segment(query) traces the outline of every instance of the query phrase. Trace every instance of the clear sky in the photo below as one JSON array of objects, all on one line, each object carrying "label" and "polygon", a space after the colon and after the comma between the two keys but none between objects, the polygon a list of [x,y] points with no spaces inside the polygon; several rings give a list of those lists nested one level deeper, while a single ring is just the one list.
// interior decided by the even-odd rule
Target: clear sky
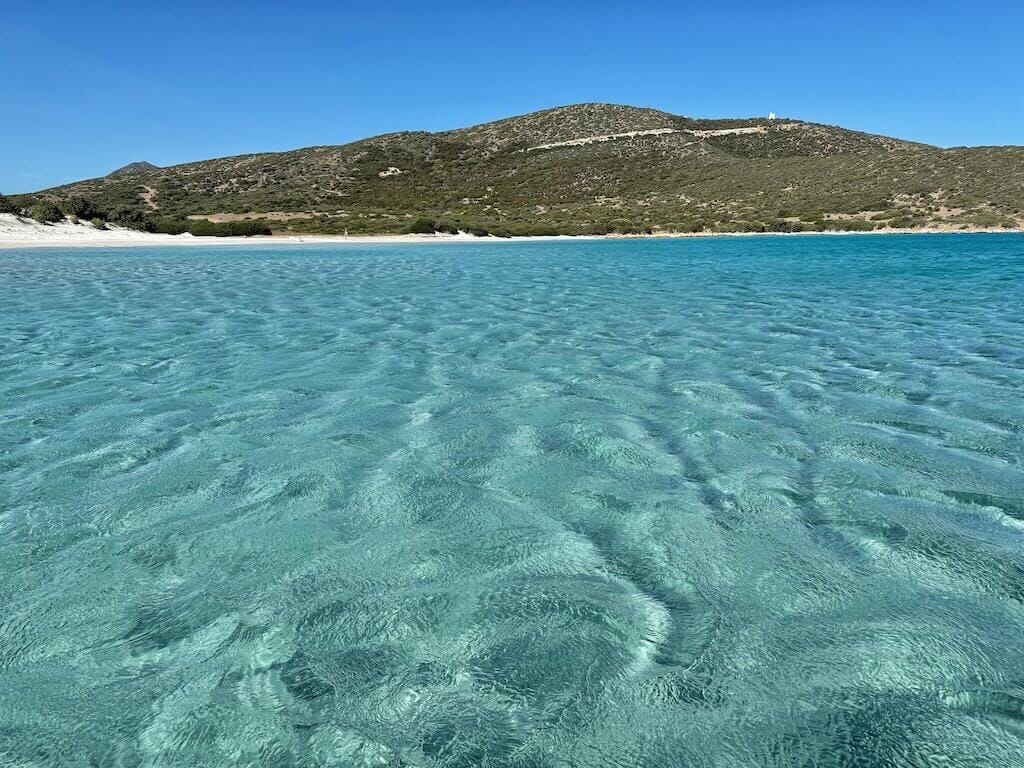
[{"label": "clear sky", "polygon": [[755,116],[769,112],[944,145],[1024,144],[1024,0],[857,0],[772,0],[504,2],[220,2],[121,0],[89,5],[59,1],[10,3],[0,12],[0,192],[22,192],[105,173],[130,161],[145,160],[161,165],[232,154],[344,142],[388,131],[452,128],[566,103],[600,101],[650,106],[690,116]]}]

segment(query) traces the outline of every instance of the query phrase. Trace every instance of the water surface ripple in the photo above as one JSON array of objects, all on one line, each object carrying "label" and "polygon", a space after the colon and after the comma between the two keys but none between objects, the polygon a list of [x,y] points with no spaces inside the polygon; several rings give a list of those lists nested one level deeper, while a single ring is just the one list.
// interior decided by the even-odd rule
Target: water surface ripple
[{"label": "water surface ripple", "polygon": [[10,766],[510,766],[522,768],[700,766],[1020,766],[1024,755],[1024,237],[1006,236],[829,237],[392,247],[378,246],[0,252],[0,764]]}]

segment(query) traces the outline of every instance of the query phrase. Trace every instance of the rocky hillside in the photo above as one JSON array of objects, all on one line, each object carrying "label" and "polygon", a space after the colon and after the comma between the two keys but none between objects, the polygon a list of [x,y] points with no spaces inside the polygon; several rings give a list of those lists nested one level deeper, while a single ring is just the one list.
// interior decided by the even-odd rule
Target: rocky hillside
[{"label": "rocky hillside", "polygon": [[71,196],[84,197],[110,217],[145,221],[157,228],[200,218],[221,222],[260,219],[279,229],[309,232],[394,232],[414,228],[459,228],[517,234],[554,232],[851,229],[938,226],[947,228],[1012,227],[1024,225],[1024,147],[945,149],[792,119],[690,119],[651,109],[583,103],[442,133],[410,132],[384,135],[349,144],[216,159],[163,168],[136,162],[106,177],[36,193],[59,202]]}]

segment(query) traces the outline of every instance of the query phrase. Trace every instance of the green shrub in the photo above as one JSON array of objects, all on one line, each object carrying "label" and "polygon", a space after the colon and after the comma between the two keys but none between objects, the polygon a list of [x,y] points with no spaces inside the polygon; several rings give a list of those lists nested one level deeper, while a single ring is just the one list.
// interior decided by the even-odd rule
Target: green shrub
[{"label": "green shrub", "polygon": [[186,231],[195,236],[213,236],[217,237],[236,236],[242,237],[272,234],[271,228],[263,221],[211,222],[207,220],[194,220],[183,224],[183,229],[174,232],[173,222],[167,225],[166,233],[175,234]]},{"label": "green shrub", "polygon": [[432,219],[421,217],[415,220],[404,229],[405,233],[410,234],[432,234],[437,231],[435,223]]},{"label": "green shrub", "polygon": [[10,199],[3,195],[0,195],[0,213],[20,214],[20,208],[15,205]]},{"label": "green shrub", "polygon": [[60,206],[62,211],[67,215],[76,217],[80,219],[91,219],[99,216],[99,213],[90,200],[80,196],[71,196],[62,202]]},{"label": "green shrub", "polygon": [[118,206],[111,211],[107,218],[108,222],[129,228],[145,231],[150,223],[146,216],[141,210],[127,206]]},{"label": "green shrub", "polygon": [[150,231],[157,233],[164,234],[178,235],[189,231],[187,222],[181,219],[174,219],[163,218],[151,220],[152,226]]},{"label": "green shrub", "polygon": [[105,221],[100,218],[94,218],[90,221],[93,227],[98,230],[107,230],[108,228]]},{"label": "green shrub", "polygon": [[60,209],[54,202],[47,200],[36,202],[30,209],[30,216],[35,220],[41,223],[49,223],[62,221],[64,216]]}]

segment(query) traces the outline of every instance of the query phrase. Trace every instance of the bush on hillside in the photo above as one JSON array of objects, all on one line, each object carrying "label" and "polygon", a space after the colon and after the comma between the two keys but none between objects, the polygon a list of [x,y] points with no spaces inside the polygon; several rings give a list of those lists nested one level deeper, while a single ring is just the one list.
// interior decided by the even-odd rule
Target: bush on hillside
[{"label": "bush on hillside", "polygon": [[860,219],[837,219],[824,222],[823,227],[825,231],[853,232],[864,231],[870,231],[875,228],[875,224],[871,222]]},{"label": "bush on hillside", "polygon": [[54,202],[47,200],[38,202],[29,209],[30,216],[35,220],[41,223],[49,223],[62,221],[64,216],[59,207]]},{"label": "bush on hillside", "polygon": [[212,222],[205,220],[187,221],[186,231],[196,236],[215,236],[219,237],[230,236],[243,237],[264,235],[272,235],[272,230],[265,221]]},{"label": "bush on hillside", "polygon": [[127,206],[118,206],[111,211],[107,217],[107,222],[133,229],[148,231],[151,224],[145,215],[141,210]]},{"label": "bush on hillside", "polygon": [[0,195],[0,213],[20,214],[20,209],[10,199],[3,195]]},{"label": "bush on hillside", "polygon": [[161,219],[150,220],[149,231],[161,234],[179,235],[189,231],[189,223],[183,219],[161,218]]},{"label": "bush on hillside", "polygon": [[422,217],[416,219],[406,227],[405,232],[408,234],[433,234],[436,230],[435,222],[431,219]]},{"label": "bush on hillside", "polygon": [[403,233],[408,234],[433,234],[437,233],[446,234],[458,234],[461,228],[453,223],[438,221],[425,217],[419,217],[404,228]]},{"label": "bush on hillside", "polygon": [[67,215],[76,217],[80,219],[91,219],[99,216],[99,212],[89,199],[79,196],[71,196],[62,202],[61,207],[62,211]]}]

